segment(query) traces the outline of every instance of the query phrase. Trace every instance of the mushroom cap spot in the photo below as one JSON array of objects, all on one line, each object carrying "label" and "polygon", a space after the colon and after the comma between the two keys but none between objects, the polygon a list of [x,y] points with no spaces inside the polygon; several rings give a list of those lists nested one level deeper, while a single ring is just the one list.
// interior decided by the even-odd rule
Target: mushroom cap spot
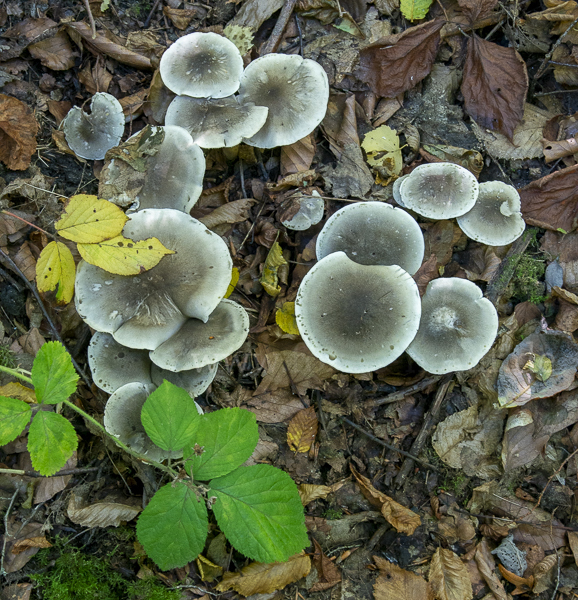
[{"label": "mushroom cap spot", "polygon": [[258,106],[266,106],[269,110],[265,125],[254,135],[245,141],[248,145],[267,148],[292,144],[312,132],[325,116],[329,97],[329,88],[327,76],[321,65],[310,59],[304,59],[298,55],[268,54],[251,62],[242,75],[239,96],[241,103],[252,103]]},{"label": "mushroom cap spot", "polygon": [[81,261],[78,268],[75,287],[77,311],[92,328],[113,334],[119,343],[132,348],[154,349],[174,334],[190,316],[205,322],[227,292],[231,276],[232,262],[227,246],[219,236],[209,231],[202,223],[182,212],[170,209],[147,209],[132,214],[123,231],[124,236],[136,241],[155,236],[169,249],[174,250],[176,254],[165,256],[157,266],[137,276],[115,275]]},{"label": "mushroom cap spot", "polygon": [[222,98],[234,94],[239,88],[239,84],[243,69],[243,61],[240,53],[236,46],[226,38],[215,33],[201,33],[197,32],[181,37],[166,50],[160,59],[160,74],[165,86],[177,94],[201,98],[209,97],[216,98]]},{"label": "mushroom cap spot", "polygon": [[205,323],[195,319],[189,319],[183,326],[176,335],[150,353],[150,357],[153,362],[164,369],[177,372],[201,367],[218,362],[233,353],[244,343],[249,331],[249,318],[244,308],[235,302],[226,299],[221,301]]},{"label": "mushroom cap spot", "polygon": [[409,175],[404,175],[397,178],[394,183],[392,189],[392,193],[394,200],[400,207],[405,208],[400,192],[400,188],[402,183]]},{"label": "mushroom cap spot", "polygon": [[448,219],[460,216],[471,210],[475,203],[478,196],[479,185],[473,174],[463,167],[452,163],[431,163],[417,166],[408,177],[401,182],[399,190],[404,207],[413,211],[425,217],[435,219]]},{"label": "mushroom cap spot", "polygon": [[107,151],[119,144],[124,131],[125,119],[122,107],[116,98],[110,94],[99,92],[92,97],[90,106],[91,110],[90,114],[85,113],[80,107],[73,107],[68,113],[62,123],[62,127],[67,143],[77,156],[90,160],[99,160],[104,158]]},{"label": "mushroom cap spot", "polygon": [[330,217],[319,234],[316,245],[316,250],[318,261],[333,252],[344,251],[350,259],[362,265],[397,265],[412,275],[418,270],[422,263],[424,255],[424,239],[420,227],[413,217],[403,210],[381,202],[359,202],[340,209]]},{"label": "mushroom cap spot", "polygon": [[[180,372],[172,372],[161,368],[151,362],[147,352],[147,358],[151,365],[151,377],[154,384],[160,386],[164,380],[166,380],[184,389],[193,397],[199,396],[207,389],[214,379],[216,375],[218,367],[218,363],[207,365],[198,369],[192,369]],[[199,412],[203,412],[198,406]]]},{"label": "mushroom cap spot", "polygon": [[337,369],[349,373],[359,373],[371,371],[387,366],[402,354],[413,339],[418,329],[421,311],[421,304],[417,286],[409,274],[399,266],[361,265],[349,259],[344,252],[335,252],[320,260],[307,274],[300,285],[295,304],[297,325],[303,340],[314,356]]},{"label": "mushroom cap spot", "polygon": [[521,206],[520,197],[516,189],[512,186],[499,181],[493,181],[480,184],[478,198],[472,210],[457,218],[458,224],[467,237],[490,246],[503,246],[511,243],[521,236],[525,229],[525,222],[521,213]]},{"label": "mushroom cap spot", "polygon": [[320,222],[323,217],[325,205],[323,198],[313,189],[310,196],[303,196],[298,200],[299,204],[299,210],[290,220],[281,222],[285,227],[292,230],[303,231]]},{"label": "mushroom cap spot", "polygon": [[490,349],[496,337],[498,326],[498,316],[496,310],[490,301],[482,296],[482,291],[475,283],[460,278],[440,278],[429,283],[422,301],[422,314],[419,332],[406,351],[417,364],[430,373],[439,374],[472,369]]},{"label": "mushroom cap spot", "polygon": [[200,99],[183,96],[177,96],[168,107],[165,119],[166,125],[177,125],[187,130],[200,148],[218,148],[235,146],[241,143],[244,138],[254,136],[263,126],[267,118],[268,108],[263,106],[256,106],[252,103],[240,104],[235,96],[217,99]]}]

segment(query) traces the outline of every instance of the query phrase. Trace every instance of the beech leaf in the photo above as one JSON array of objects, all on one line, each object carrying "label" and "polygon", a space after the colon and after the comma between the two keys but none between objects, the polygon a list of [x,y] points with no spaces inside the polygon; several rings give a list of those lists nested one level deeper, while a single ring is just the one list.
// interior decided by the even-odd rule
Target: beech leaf
[{"label": "beech leaf", "polygon": [[473,598],[472,588],[469,575],[465,565],[455,553],[447,549],[438,548],[432,558],[429,576],[429,582],[434,592],[435,597],[439,600],[469,600]]}]

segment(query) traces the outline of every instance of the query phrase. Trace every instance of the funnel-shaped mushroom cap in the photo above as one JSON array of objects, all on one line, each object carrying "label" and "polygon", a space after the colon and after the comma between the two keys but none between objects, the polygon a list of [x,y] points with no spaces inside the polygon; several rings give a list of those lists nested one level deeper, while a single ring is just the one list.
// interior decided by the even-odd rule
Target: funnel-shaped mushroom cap
[{"label": "funnel-shaped mushroom cap", "polygon": [[475,203],[478,196],[479,185],[473,174],[463,167],[450,163],[431,163],[416,167],[408,177],[402,181],[399,189],[403,205],[407,208],[425,217],[435,219],[448,219],[460,216],[471,210]]},{"label": "funnel-shaped mushroom cap", "polygon": [[175,251],[173,255],[165,256],[157,266],[137,276],[114,275],[85,262],[79,264],[76,280],[76,307],[82,318],[97,331],[112,333],[116,341],[128,347],[154,349],[178,331],[189,316],[205,322],[226,293],[231,277],[232,262],[226,245],[219,236],[211,232],[197,220],[179,211],[168,209],[147,209],[133,214],[122,231],[125,236],[135,241],[155,236],[168,248]]},{"label": "funnel-shaped mushroom cap", "polygon": [[325,204],[323,199],[314,189],[311,196],[303,196],[298,200],[299,204],[299,211],[289,220],[281,222],[288,229],[300,231],[306,230],[310,227],[320,222],[323,217]]},{"label": "funnel-shaped mushroom cap", "polygon": [[457,219],[459,226],[468,237],[474,240],[490,246],[500,246],[510,244],[523,234],[525,227],[525,222],[520,211],[521,207],[520,196],[514,187],[499,181],[493,181],[480,184],[478,198],[472,210]]},{"label": "funnel-shaped mushroom cap", "polygon": [[210,97],[215,98],[222,98],[234,94],[239,88],[239,84],[243,68],[243,61],[240,53],[236,46],[226,38],[215,33],[197,33],[182,36],[166,50],[162,56],[160,63],[160,74],[165,85],[172,91],[180,95],[186,95],[198,98]]},{"label": "funnel-shaped mushroom cap", "polygon": [[196,144],[203,148],[218,148],[235,146],[241,143],[244,139],[252,136],[262,128],[267,118],[268,109],[263,106],[256,106],[252,103],[240,104],[235,96],[218,99],[198,99],[185,96],[177,96],[169,106],[166,114],[165,123],[169,125],[177,125],[185,129],[190,133]]},{"label": "funnel-shaped mushroom cap", "polygon": [[73,107],[68,113],[62,123],[62,127],[67,143],[77,156],[91,160],[99,160],[104,158],[107,151],[118,145],[124,132],[125,122],[122,106],[114,96],[103,92],[94,94],[91,101],[91,113],[87,114],[79,107]]},{"label": "funnel-shaped mushroom cap", "polygon": [[440,278],[429,283],[422,301],[422,314],[419,332],[406,351],[417,364],[430,373],[441,374],[473,368],[489,350],[497,334],[498,322],[497,312],[491,302],[483,297],[481,290],[475,283],[459,278]]},{"label": "funnel-shaped mushroom cap", "polygon": [[361,202],[349,205],[339,210],[328,220],[319,234],[316,245],[316,250],[318,261],[333,252],[344,251],[351,260],[363,265],[397,265],[412,275],[418,270],[422,263],[424,254],[424,237],[416,220],[403,210],[380,202]]},{"label": "funnel-shaped mushroom cap", "polygon": [[178,332],[166,342],[150,353],[150,357],[153,362],[164,369],[171,371],[182,371],[197,368],[220,361],[234,352],[244,343],[249,331],[249,318],[243,307],[231,300],[223,300],[210,316],[206,323],[193,319],[188,320]]},{"label": "funnel-shaped mushroom cap", "polygon": [[303,279],[296,298],[295,310],[297,323],[301,336],[311,352],[322,361],[344,372],[357,373],[372,371],[388,365],[402,354],[414,337],[418,329],[421,309],[418,287],[409,274],[398,266],[362,265],[350,260],[344,252],[336,252],[325,257],[314,266]]},{"label": "funnel-shaped mushroom cap", "polygon": [[269,110],[266,122],[262,129],[252,137],[245,140],[248,145],[264,148],[270,148],[292,144],[312,132],[324,117],[327,109],[329,94],[329,87],[326,73],[318,63],[309,59],[304,59],[298,55],[268,54],[251,62],[243,73],[239,95],[241,103],[253,103],[258,106],[266,106]]},{"label": "funnel-shaped mushroom cap", "polygon": [[196,368],[179,372],[172,372],[161,368],[151,362],[151,377],[155,385],[160,386],[165,379],[175,385],[184,389],[193,397],[199,396],[206,390],[215,378],[218,368],[218,363],[207,365],[200,368]]}]

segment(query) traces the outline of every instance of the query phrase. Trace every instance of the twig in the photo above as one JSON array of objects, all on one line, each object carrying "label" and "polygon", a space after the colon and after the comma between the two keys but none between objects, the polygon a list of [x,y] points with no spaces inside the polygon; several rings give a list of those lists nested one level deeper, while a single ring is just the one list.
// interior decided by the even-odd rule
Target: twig
[{"label": "twig", "polygon": [[296,13],[294,17],[296,25],[298,32],[299,40],[300,54],[303,58],[304,54],[303,39],[302,35],[302,31],[300,23],[299,17]]},{"label": "twig", "polygon": [[297,0],[285,0],[279,16],[269,39],[264,46],[261,52],[261,56],[274,52],[286,27],[295,6]]},{"label": "twig", "polygon": [[563,461],[558,469],[551,475],[546,484],[541,492],[535,505],[532,512],[534,512],[539,506],[545,493],[553,479],[555,477],[559,474],[562,469],[567,462],[578,453],[578,448],[573,452]]},{"label": "twig", "polygon": [[557,529],[574,532],[578,531],[578,527],[570,527],[561,525],[557,525],[553,523],[544,521],[545,522],[533,522],[517,519],[513,517],[504,517],[492,515],[473,513],[465,509],[456,506],[455,509],[460,512],[479,519],[486,519],[514,523],[522,525],[529,525],[536,528],[551,529]]},{"label": "twig", "polygon": [[545,57],[539,68],[534,76],[534,79],[538,79],[542,76],[549,65],[551,57],[557,48],[570,32],[578,22],[578,16],[568,27],[565,31],[557,40]]},{"label": "twig", "polygon": [[95,39],[97,35],[96,29],[96,25],[91,11],[90,6],[89,0],[84,0],[84,3],[88,17],[92,33],[92,39]]},{"label": "twig", "polygon": [[415,384],[392,393],[384,397],[369,400],[364,404],[367,409],[375,407],[396,402],[405,398],[413,393],[421,391],[436,382],[442,377],[438,376],[434,376],[432,377],[426,378]]},{"label": "twig", "polygon": [[34,224],[19,216],[6,210],[2,210],[0,212],[23,222],[29,226],[36,229],[47,236],[55,240],[59,240],[56,236],[48,232]]},{"label": "twig", "polygon": [[533,96],[536,97],[540,97],[558,94],[561,93],[573,93],[578,92],[578,89],[567,89],[563,90],[557,90],[548,92],[534,93]]},{"label": "twig", "polygon": [[3,543],[1,556],[0,563],[0,576],[5,577],[7,573],[4,568],[5,555],[8,538],[13,536],[8,533],[8,518],[16,498],[18,494],[19,489],[16,489],[12,497],[9,505],[5,513],[4,518],[4,528],[5,532],[3,538]]},{"label": "twig", "polygon": [[145,21],[143,25],[144,28],[147,28],[149,26],[153,16],[157,9],[161,1],[162,0],[155,0],[154,4]]},{"label": "twig", "polygon": [[241,187],[243,198],[246,199],[247,195],[245,187],[244,168],[244,164],[242,159],[239,159],[239,170]]},{"label": "twig", "polygon": [[82,467],[78,468],[65,469],[49,476],[45,476],[35,471],[22,470],[14,469],[0,468],[0,473],[11,475],[18,475],[37,478],[48,478],[79,474],[90,472],[98,471],[101,467]]}]

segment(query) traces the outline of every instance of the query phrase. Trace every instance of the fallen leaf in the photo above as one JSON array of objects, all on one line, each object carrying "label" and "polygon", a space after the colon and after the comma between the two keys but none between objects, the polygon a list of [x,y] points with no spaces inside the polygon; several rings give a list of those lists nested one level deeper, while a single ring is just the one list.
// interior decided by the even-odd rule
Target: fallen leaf
[{"label": "fallen leaf", "polygon": [[263,272],[259,280],[264,289],[270,296],[275,297],[281,292],[281,288],[278,283],[278,271],[280,266],[288,264],[283,256],[283,252],[278,242],[274,242],[268,254],[263,267]]},{"label": "fallen leaf", "polygon": [[239,270],[235,267],[233,267],[232,270],[231,280],[228,287],[226,292],[224,298],[228,298],[234,291],[237,284],[239,280]]},{"label": "fallen leaf", "polygon": [[423,150],[430,156],[426,158],[430,162],[450,162],[461,166],[468,169],[477,179],[484,165],[483,157],[478,151],[448,145],[438,144],[423,144]]},{"label": "fallen leaf", "polygon": [[35,584],[29,583],[21,583],[19,584],[14,584],[5,586],[0,592],[0,600],[30,600],[31,592]]},{"label": "fallen leaf", "polygon": [[434,596],[430,585],[419,575],[410,571],[405,570],[394,564],[377,556],[373,556],[374,561],[379,570],[378,576],[373,587],[374,591],[374,600],[433,600]]},{"label": "fallen leaf", "polygon": [[70,39],[64,30],[60,30],[53,36],[36,43],[29,46],[28,50],[33,58],[39,59],[42,65],[53,70],[67,70],[73,67],[75,63],[75,57],[79,55],[73,49]]},{"label": "fallen leaf", "polygon": [[500,581],[495,572],[495,561],[486,540],[484,539],[476,546],[476,552],[474,557],[479,570],[488,586],[497,600],[508,600],[508,596],[501,581]]},{"label": "fallen leaf", "polygon": [[576,564],[578,567],[578,533],[572,532],[568,532],[568,536],[569,544]]},{"label": "fallen leaf", "polygon": [[399,144],[399,137],[395,131],[386,125],[382,125],[366,134],[361,146],[366,151],[368,164],[373,167],[384,167],[389,175],[399,175],[403,167],[403,159]]},{"label": "fallen leaf", "polygon": [[0,159],[10,170],[26,170],[30,164],[31,158],[35,152],[37,144],[36,137],[38,125],[30,108],[18,99],[0,93]]},{"label": "fallen leaf", "polygon": [[283,176],[309,170],[315,155],[316,147],[313,134],[310,134],[294,143],[286,146],[282,146],[281,151],[281,175]]},{"label": "fallen leaf", "polygon": [[301,501],[304,506],[317,499],[324,499],[332,492],[332,488],[328,486],[323,485],[309,484],[300,484],[298,488]]},{"label": "fallen leaf", "polygon": [[184,30],[188,27],[191,21],[198,12],[198,9],[193,6],[192,8],[186,9],[171,8],[170,6],[163,6],[163,12],[172,22],[177,29]]},{"label": "fallen leaf", "polygon": [[0,386],[0,396],[15,398],[23,401],[29,404],[36,403],[36,396],[34,390],[26,387],[21,384],[17,382],[11,382],[3,386]]},{"label": "fallen leaf", "polygon": [[513,591],[513,595],[529,592],[532,588],[533,584],[533,579],[532,577],[528,579],[525,578],[509,571],[501,564],[498,564],[498,568],[503,577],[510,583],[516,586],[516,590]]},{"label": "fallen leaf", "polygon": [[[61,491],[64,490],[72,478],[72,475],[64,475],[65,476],[42,477],[34,489],[34,494],[33,503],[37,504],[48,501]],[[76,449],[60,470],[72,469],[77,467],[77,452]]]},{"label": "fallen leaf", "polygon": [[47,548],[52,547],[52,544],[47,540],[45,536],[38,536],[36,537],[26,538],[17,540],[13,545],[11,550],[13,554],[19,554],[28,548]]},{"label": "fallen leaf", "polygon": [[297,453],[308,453],[317,435],[318,421],[314,407],[310,407],[301,411],[294,416],[288,424],[287,437],[287,442],[291,450]]},{"label": "fallen leaf", "polygon": [[30,248],[28,241],[25,241],[21,246],[13,259],[15,263],[29,281],[33,281],[35,279],[36,267],[36,260],[32,254]]},{"label": "fallen leaf", "polygon": [[6,541],[4,567],[6,573],[13,573],[23,568],[41,548],[32,545],[24,548],[18,553],[12,552],[12,548],[21,541],[28,539],[42,536],[42,523],[31,522],[23,525],[18,521],[11,519],[8,522],[7,532],[4,532],[9,534]]},{"label": "fallen leaf", "polygon": [[271,392],[263,392],[255,395],[251,398],[247,400],[247,409],[254,413],[259,422],[270,423],[278,423],[286,421],[303,409],[303,404],[300,399],[296,396],[288,389],[278,389]]},{"label": "fallen leaf", "polygon": [[[559,559],[558,555],[555,553],[546,557],[533,567],[533,575],[528,578],[528,586],[534,594],[540,594],[547,590],[553,583],[552,578],[554,568],[558,563]],[[570,537],[571,532],[567,533]]]},{"label": "fallen leaf", "polygon": [[255,32],[259,29],[261,25],[283,6],[283,0],[247,0],[241,7],[233,19],[229,23],[229,25],[234,25],[248,28]]},{"label": "fallen leaf", "polygon": [[208,229],[212,229],[220,225],[227,224],[232,224],[244,221],[249,218],[249,209],[257,202],[253,199],[240,199],[225,204],[217,208],[207,215],[199,219]]},{"label": "fallen leaf", "polygon": [[277,324],[283,332],[295,335],[299,335],[299,328],[298,330],[295,314],[295,302],[285,302],[281,308],[276,311],[275,320]]},{"label": "fallen leaf", "polygon": [[468,19],[471,26],[474,26],[478,22],[488,17],[492,12],[498,0],[458,0],[458,4],[464,11]]},{"label": "fallen leaf", "polygon": [[439,600],[471,600],[473,597],[472,589],[467,569],[460,559],[455,553],[448,549],[438,548],[432,558],[429,575],[429,582],[435,596]]},{"label": "fallen leaf", "polygon": [[317,540],[313,539],[314,548],[314,552],[312,560],[313,564],[317,571],[318,579],[309,590],[311,592],[317,592],[329,589],[334,586],[342,580],[341,574],[334,562],[333,562],[324,554],[322,549]]},{"label": "fallen leaf", "polygon": [[195,562],[199,571],[202,581],[207,582],[211,582],[218,578],[222,576],[223,572],[223,568],[215,564],[202,555],[199,555],[195,560]]},{"label": "fallen leaf", "polygon": [[416,273],[412,276],[418,287],[420,298],[424,295],[428,285],[431,281],[439,277],[439,270],[438,261],[436,255],[432,253],[429,259],[423,263]]},{"label": "fallen leaf", "polygon": [[84,527],[92,528],[95,527],[107,527],[111,526],[118,527],[122,521],[129,521],[136,517],[143,508],[135,503],[129,504],[126,499],[118,503],[116,496],[110,496],[101,501],[90,503],[84,498],[77,496],[75,492],[72,492],[67,509],[67,516],[75,523]]},{"label": "fallen leaf", "polygon": [[36,279],[38,290],[41,292],[56,291],[56,300],[58,304],[67,304],[71,301],[74,294],[75,272],[75,263],[70,249],[61,242],[51,241],[42,251],[36,265]]},{"label": "fallen leaf", "polygon": [[410,21],[419,20],[424,19],[428,12],[433,0],[400,0],[400,9],[404,17]]}]

